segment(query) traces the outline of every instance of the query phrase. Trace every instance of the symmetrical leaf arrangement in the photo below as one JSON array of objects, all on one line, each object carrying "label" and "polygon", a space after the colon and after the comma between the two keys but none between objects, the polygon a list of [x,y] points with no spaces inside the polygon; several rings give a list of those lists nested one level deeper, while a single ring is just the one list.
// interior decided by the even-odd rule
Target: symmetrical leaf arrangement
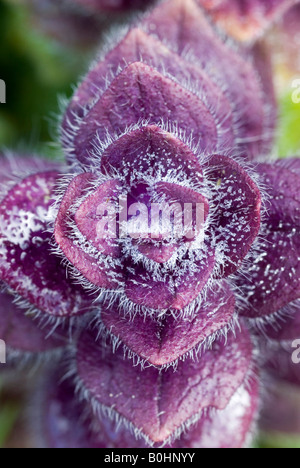
[{"label": "symmetrical leaf arrangement", "polygon": [[[251,39],[294,1],[279,1],[265,2],[249,0],[242,17],[239,0],[218,2],[223,7],[213,8],[213,2],[190,0],[170,0],[160,3],[124,34],[120,41],[94,63],[72,98],[61,123],[61,138],[67,162],[65,167],[32,157],[2,156],[2,201],[0,207],[0,272],[3,289],[0,313],[0,337],[7,342],[10,367],[26,360],[32,365],[38,357],[44,373],[38,393],[34,423],[44,446],[53,447],[242,447],[250,444],[263,402],[261,388],[279,378],[299,383],[300,372],[290,359],[289,343],[299,336],[300,261],[300,160],[271,161],[269,157],[276,121],[276,107],[270,65],[261,46],[239,46],[220,32],[224,17],[233,18],[235,36],[244,21],[248,21],[247,39]],[[204,240],[170,237],[118,236],[104,239],[98,237],[99,207],[109,200],[115,204],[120,197],[148,206],[159,201],[170,204],[200,203],[204,208]],[[102,2],[79,2],[101,7]]]}]

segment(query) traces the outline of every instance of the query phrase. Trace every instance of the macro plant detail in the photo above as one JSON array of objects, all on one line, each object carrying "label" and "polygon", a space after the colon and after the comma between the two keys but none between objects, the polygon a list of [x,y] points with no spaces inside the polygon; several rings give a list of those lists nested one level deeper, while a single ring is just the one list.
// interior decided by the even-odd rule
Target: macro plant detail
[{"label": "macro plant detail", "polygon": [[[88,73],[77,87],[61,118],[60,133],[66,163],[51,162],[31,156],[23,157],[9,153],[2,154],[0,221],[0,275],[2,290],[0,313],[0,337],[6,341],[9,367],[16,368],[19,362],[40,363],[42,376],[36,395],[35,429],[42,447],[136,448],[155,447],[187,448],[206,447],[245,447],[251,445],[264,403],[265,379],[270,387],[279,378],[299,382],[286,349],[299,335],[299,259],[300,159],[274,160],[270,158],[277,122],[277,107],[272,81],[272,70],[263,45],[253,40],[295,2],[274,2],[257,22],[262,2],[250,1],[242,19],[236,2],[223,2],[220,9],[203,0],[169,0],[160,2],[123,33],[116,43],[94,61]],[[233,36],[252,42],[242,46],[221,32],[224,15],[233,19]],[[240,37],[240,26],[246,16],[250,28]],[[79,2],[93,8],[102,7],[102,2]],[[201,227],[197,228],[197,207],[201,207]],[[120,2],[120,8],[132,7],[131,2]],[[178,236],[176,219],[183,228]]]}]

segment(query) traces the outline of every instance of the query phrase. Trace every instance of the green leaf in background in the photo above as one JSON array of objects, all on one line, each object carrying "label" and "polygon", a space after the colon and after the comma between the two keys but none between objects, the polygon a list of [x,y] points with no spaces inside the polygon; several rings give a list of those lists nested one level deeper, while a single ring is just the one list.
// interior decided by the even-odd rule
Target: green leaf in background
[{"label": "green leaf in background", "polygon": [[20,408],[16,402],[3,402],[2,397],[2,383],[0,379],[0,448],[3,448],[5,443],[11,432],[18,417],[20,412]]},{"label": "green leaf in background", "polygon": [[300,104],[293,103],[292,96],[292,91],[288,90],[283,96],[280,100],[280,107],[279,111],[280,113],[278,134],[277,149],[277,153],[281,158],[291,156],[300,155]]},{"label": "green leaf in background", "polygon": [[26,6],[15,0],[0,0],[0,78],[6,82],[7,92],[7,103],[0,106],[0,148],[7,147],[21,151],[50,152],[46,144],[54,139],[53,130],[49,122],[52,116],[59,114],[58,95],[70,96],[72,92],[72,84],[76,84],[78,78],[86,69],[90,59],[89,55],[61,46],[55,41],[39,32],[35,26]]}]

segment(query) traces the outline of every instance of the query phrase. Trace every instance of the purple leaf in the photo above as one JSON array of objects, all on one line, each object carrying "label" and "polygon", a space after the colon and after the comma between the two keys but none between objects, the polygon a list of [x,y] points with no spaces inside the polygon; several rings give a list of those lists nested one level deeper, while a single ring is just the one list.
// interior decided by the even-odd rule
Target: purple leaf
[{"label": "purple leaf", "polygon": [[298,0],[226,0],[219,1],[214,0],[197,0],[200,5],[207,9],[215,22],[219,25],[229,34],[242,41],[252,41],[262,35],[272,24],[280,19],[285,12],[298,2]]},{"label": "purple leaf", "polygon": [[[42,447],[56,448],[150,448],[143,439],[136,439],[134,435],[123,427],[116,428],[116,424],[107,417],[96,420],[92,418],[84,404],[76,402],[75,388],[66,381],[57,386],[58,376],[51,376],[47,378],[39,392],[37,415],[34,421],[34,425],[37,439],[42,442]],[[219,448],[242,448],[250,441],[249,436],[256,418],[258,402],[258,392],[257,385],[254,381],[248,388],[243,386],[237,391],[225,409],[221,411],[212,411],[205,415],[173,444],[164,447],[173,449],[186,448],[214,447]]]},{"label": "purple leaf", "polygon": [[202,352],[222,331],[226,335],[232,323],[235,307],[235,298],[228,286],[224,284],[224,287],[207,295],[201,306],[197,308],[191,318],[179,318],[169,315],[159,320],[138,315],[132,320],[125,316],[120,315],[116,307],[107,308],[102,310],[101,319],[106,329],[110,335],[119,339],[126,349],[155,366],[164,366],[175,362],[179,359],[188,356],[193,350],[197,351],[202,348]]},{"label": "purple leaf", "polygon": [[227,345],[216,343],[197,362],[190,360],[179,363],[177,372],[171,369],[161,373],[158,369],[150,368],[141,371],[139,367],[133,367],[130,361],[124,359],[123,352],[112,353],[107,349],[102,349],[95,342],[95,338],[88,332],[83,333],[79,340],[76,361],[78,376],[83,391],[93,403],[94,407],[113,410],[123,420],[137,429],[147,438],[155,443],[164,442],[174,435],[178,436],[187,423],[198,418],[204,410],[212,407],[221,410],[225,408],[236,391],[244,382],[250,369],[252,357],[252,345],[248,333],[244,330],[236,338],[230,335]]},{"label": "purple leaf", "polygon": [[[300,431],[300,406],[299,387],[285,383],[279,380],[274,379],[269,382],[268,388],[263,403],[263,408],[260,417],[259,425],[263,431],[270,435],[286,434],[299,437]],[[291,440],[291,447],[292,445],[292,439]]]},{"label": "purple leaf", "polygon": [[242,448],[246,448],[251,445],[251,433],[254,429],[258,410],[258,386],[256,382],[252,382],[251,385],[242,386],[232,398],[227,407],[222,411],[217,411],[202,417],[198,423],[178,440],[174,443],[173,448]]},{"label": "purple leaf", "polygon": [[211,158],[207,164],[208,174],[207,179],[214,184],[214,188],[211,202],[209,199],[210,208],[214,213],[214,221],[212,225],[210,236],[212,243],[215,242],[215,248],[222,246],[226,259],[222,266],[222,275],[228,275],[233,273],[241,266],[242,262],[248,253],[259,232],[261,219],[260,213],[261,209],[261,195],[259,189],[255,183],[242,167],[230,158],[216,155]]},{"label": "purple leaf", "polygon": [[121,12],[132,9],[138,8],[142,9],[151,4],[155,0],[75,0],[74,3],[76,3],[82,7],[86,9],[90,9],[96,13],[102,13],[107,11],[111,12]]},{"label": "purple leaf", "polygon": [[215,265],[215,260],[214,255],[210,252],[206,258],[194,265],[195,271],[188,272],[183,276],[176,277],[175,274],[166,281],[156,281],[148,271],[142,267],[135,268],[134,272],[128,271],[126,279],[126,287],[125,291],[128,298],[135,304],[153,309],[164,310],[169,309],[182,310],[198,297],[201,292],[206,285],[210,277]]},{"label": "purple leaf", "polygon": [[66,192],[62,201],[56,222],[55,231],[55,238],[57,243],[69,261],[93,284],[97,286],[109,288],[116,288],[117,284],[109,277],[104,265],[101,260],[97,260],[90,255],[75,244],[73,240],[69,236],[69,227],[68,222],[71,215],[70,210],[75,200],[83,195],[93,178],[92,174],[88,173],[78,175],[72,180]]},{"label": "purple leaf", "polygon": [[[232,106],[221,88],[214,83],[202,68],[196,67],[174,53],[154,37],[146,35],[141,29],[132,29],[120,44],[107,55],[104,61],[99,61],[91,70],[76,92],[68,107],[63,124],[63,140],[66,151],[72,162],[74,154],[82,162],[88,164],[89,162],[81,150],[83,141],[90,145],[97,135],[99,139],[105,139],[107,134],[103,124],[107,125],[108,131],[114,123],[119,131],[125,130],[127,123],[138,123],[143,117],[157,123],[158,115],[156,108],[157,100],[155,95],[155,105],[150,101],[151,89],[139,88],[139,82],[130,84],[123,81],[125,76],[135,72],[138,78],[138,70],[146,70],[151,71],[151,75],[143,73],[144,83],[149,81],[157,84],[160,88],[168,83],[176,93],[178,100],[178,93],[185,98],[185,103],[191,111],[188,97],[200,106],[203,111],[209,109],[209,114],[213,115],[218,128],[218,147],[232,148],[235,144],[235,137],[233,125]],[[184,122],[177,109],[169,102],[176,114],[173,119],[170,111],[166,116],[166,106],[160,107],[166,120],[175,123],[177,117],[189,135],[192,127],[194,131],[196,140],[201,134],[194,122],[198,122],[200,132],[205,124],[199,122],[199,118],[192,113],[194,120],[190,129]],[[123,107],[121,116],[117,116],[117,111],[124,99],[123,89],[128,90],[129,86],[135,89],[133,95],[127,91],[126,114],[127,119],[123,121],[122,116],[124,112]],[[108,68],[112,76],[112,84],[107,88],[107,72]],[[138,109],[134,109],[134,96],[140,100]],[[74,130],[74,125],[78,127],[79,136],[75,145],[74,138],[78,134]],[[86,125],[87,121],[96,132],[90,132]],[[101,124],[95,128],[94,122],[95,118]],[[147,98],[146,103],[140,103],[143,97]],[[185,109],[180,105],[181,112],[186,114]],[[120,66],[125,69],[121,74],[119,70]],[[148,109],[148,115],[144,109],[145,104]],[[125,64],[132,64],[127,69]],[[120,95],[120,86],[123,87]],[[114,126],[113,133],[117,130]],[[187,122],[191,122],[190,116]],[[168,96],[169,91],[165,90]]]},{"label": "purple leaf", "polygon": [[264,355],[265,362],[263,367],[265,371],[274,378],[281,381],[298,386],[300,385],[300,365],[295,359],[299,360],[299,343],[294,343],[294,340],[288,340],[276,343],[272,343],[268,346],[262,347]]},{"label": "purple leaf", "polygon": [[273,314],[300,297],[300,265],[299,261],[300,251],[299,225],[300,221],[300,177],[293,168],[300,165],[295,162],[289,161],[284,163],[273,165],[264,164],[259,166],[260,173],[269,193],[270,199],[268,204],[266,217],[261,235],[262,240],[252,260],[252,264],[247,271],[247,275],[240,278],[241,291],[248,300],[249,306],[242,312],[249,317],[265,317]]},{"label": "purple leaf", "polygon": [[137,62],[130,65],[115,78],[109,87],[93,106],[81,122],[72,143],[75,149],[77,160],[88,163],[86,154],[92,152],[97,143],[97,139],[104,140],[108,132],[112,134],[116,132],[123,133],[131,126],[142,120],[149,121],[149,124],[159,124],[163,122],[172,122],[182,129],[192,134],[199,143],[199,150],[209,152],[217,151],[221,133],[214,113],[202,98],[189,91],[171,79],[164,76],[153,68],[141,62]]},{"label": "purple leaf", "polygon": [[[266,150],[264,141],[266,132],[269,133],[269,128],[265,128],[265,105],[269,104],[264,99],[264,95],[258,74],[251,64],[245,51],[238,51],[224,43],[207,20],[204,13],[193,0],[170,0],[163,3],[148,16],[144,22],[146,30],[155,35],[162,41],[167,41],[170,48],[181,56],[187,57],[188,61],[206,70],[214,82],[218,84],[224,83],[226,96],[230,99],[233,105],[239,132],[238,142],[249,157],[255,157]],[[185,53],[188,49],[189,54]]]},{"label": "purple leaf", "polygon": [[66,272],[60,261],[51,251],[51,235],[47,231],[47,221],[50,207],[53,203],[54,191],[58,176],[58,172],[51,171],[47,172],[41,172],[26,178],[10,189],[0,205],[0,277],[16,294],[27,302],[29,307],[33,307],[46,314],[53,317],[65,317],[78,315],[86,311],[86,307],[91,305],[91,301],[85,299],[82,294],[82,289],[71,284],[67,277]]},{"label": "purple leaf", "polygon": [[39,328],[37,323],[30,315],[26,315],[24,310],[22,310],[15,304],[13,302],[14,297],[10,294],[2,292],[0,296],[0,336],[5,342],[7,347],[8,355],[10,351],[22,353],[38,353],[55,350],[66,346],[67,342],[67,338],[63,338],[62,333],[49,336],[51,331],[51,326]]}]

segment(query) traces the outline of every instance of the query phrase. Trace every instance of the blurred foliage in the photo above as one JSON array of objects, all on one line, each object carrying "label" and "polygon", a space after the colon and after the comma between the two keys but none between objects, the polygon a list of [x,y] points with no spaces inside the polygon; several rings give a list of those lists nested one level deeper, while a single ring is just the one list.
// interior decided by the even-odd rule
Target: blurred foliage
[{"label": "blurred foliage", "polygon": [[278,135],[277,150],[279,157],[285,157],[299,155],[300,151],[300,104],[293,103],[292,96],[293,91],[292,89],[282,95],[280,102],[280,113]]},{"label": "blurred foliage", "polygon": [[273,449],[275,448],[290,449],[300,448],[300,437],[288,434],[274,433],[270,434],[262,434],[259,441],[258,448],[262,448]]},{"label": "blurred foliage", "polygon": [[72,85],[78,81],[78,77],[86,70],[90,57],[58,44],[55,40],[45,36],[38,30],[26,6],[20,2],[9,0],[0,0],[0,78],[6,82],[7,92],[7,103],[0,105],[0,148],[7,147],[20,150],[46,151],[50,153],[46,143],[56,138],[53,128],[49,121],[55,122],[55,116],[59,116],[58,96],[70,96],[72,92]]},{"label": "blurred foliage", "polygon": [[[0,0],[0,78],[6,82],[7,90],[7,103],[0,106],[0,149],[5,147],[23,151],[35,151],[50,157],[55,155],[48,142],[55,141],[55,116],[59,116],[58,96],[70,96],[72,92],[72,85],[76,84],[80,75],[84,73],[91,58],[89,54],[65,47],[38,31],[24,3],[20,0]],[[287,89],[280,98],[280,115],[278,137],[275,153],[283,157],[300,153],[300,105],[294,104],[291,99],[292,91]],[[15,401],[4,400],[1,395],[1,380],[0,382],[0,448],[4,443],[12,429],[19,413],[19,407]],[[279,435],[263,435],[257,443],[257,447],[263,448],[288,447],[300,448],[300,439]]]},{"label": "blurred foliage", "polygon": [[3,391],[3,384],[0,378],[0,448],[4,448],[3,447],[7,439],[10,435],[16,421],[18,417],[20,410],[18,403],[15,401],[7,401]]}]

